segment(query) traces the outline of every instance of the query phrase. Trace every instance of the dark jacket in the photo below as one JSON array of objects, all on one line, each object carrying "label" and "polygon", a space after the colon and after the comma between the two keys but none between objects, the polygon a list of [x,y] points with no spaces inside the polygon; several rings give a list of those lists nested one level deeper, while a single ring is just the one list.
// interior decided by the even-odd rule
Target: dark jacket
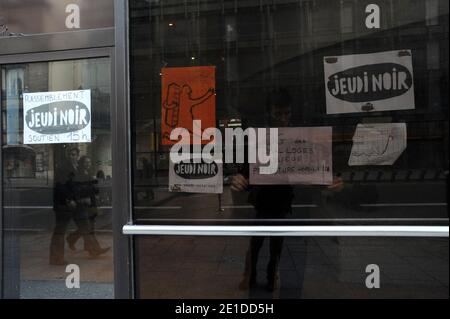
[{"label": "dark jacket", "polygon": [[[248,202],[254,206],[257,213],[257,218],[285,218],[287,214],[292,213],[292,204],[294,197],[293,185],[249,185],[248,189],[249,193]],[[239,173],[249,179],[249,163],[243,165]]]},{"label": "dark jacket", "polygon": [[73,192],[74,198],[77,203],[81,202],[84,199],[90,199],[91,205],[90,203],[89,207],[96,207],[96,196],[99,192],[97,185],[98,181],[85,172],[80,169],[76,174],[73,180]]},{"label": "dark jacket", "polygon": [[76,174],[77,170],[69,161],[65,161],[56,167],[54,176],[55,184],[53,191],[54,196],[53,201],[55,211],[56,210],[68,210],[67,202],[74,199],[73,181]]}]

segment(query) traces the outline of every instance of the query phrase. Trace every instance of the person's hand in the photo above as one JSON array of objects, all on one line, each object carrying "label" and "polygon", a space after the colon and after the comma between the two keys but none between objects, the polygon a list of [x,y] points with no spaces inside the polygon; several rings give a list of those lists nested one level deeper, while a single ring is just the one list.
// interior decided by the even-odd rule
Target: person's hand
[{"label": "person's hand", "polygon": [[327,187],[328,189],[339,192],[340,191],[343,189],[344,185],[344,183],[341,177],[333,177],[333,183]]},{"label": "person's hand", "polygon": [[67,202],[67,206],[70,207],[68,208],[74,210],[76,207],[77,206],[75,201],[73,200],[68,200]]},{"label": "person's hand", "polygon": [[247,178],[240,174],[236,174],[238,175],[234,175],[231,179],[231,190],[237,192],[244,191],[248,186],[249,185],[248,180]]}]

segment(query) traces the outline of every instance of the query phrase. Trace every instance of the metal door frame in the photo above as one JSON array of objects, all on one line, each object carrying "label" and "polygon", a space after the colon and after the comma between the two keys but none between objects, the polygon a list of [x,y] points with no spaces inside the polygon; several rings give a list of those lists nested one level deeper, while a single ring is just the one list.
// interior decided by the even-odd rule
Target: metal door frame
[{"label": "metal door frame", "polygon": [[[126,58],[123,44],[116,48],[115,28],[106,29],[74,31],[60,33],[0,38],[0,65],[7,64],[56,61],[106,57],[110,58],[111,74],[111,106],[112,160],[113,164],[112,193],[113,238],[114,248],[113,252],[114,264],[114,296],[119,299],[132,298],[134,295],[132,287],[132,258],[131,239],[122,234],[122,226],[128,221],[130,209],[129,172],[128,129],[127,118],[128,103],[124,103],[127,99],[127,87],[128,83],[123,59]],[[3,243],[3,212],[2,183],[0,185],[0,300],[3,296],[3,262],[4,258]],[[116,19],[121,16],[122,11],[118,7],[115,11]],[[0,165],[2,168],[2,150],[0,146]],[[116,4],[123,6],[123,1],[116,0]],[[0,169],[0,178],[3,182],[2,175],[2,169]],[[0,124],[2,120],[2,115],[0,111]]]}]

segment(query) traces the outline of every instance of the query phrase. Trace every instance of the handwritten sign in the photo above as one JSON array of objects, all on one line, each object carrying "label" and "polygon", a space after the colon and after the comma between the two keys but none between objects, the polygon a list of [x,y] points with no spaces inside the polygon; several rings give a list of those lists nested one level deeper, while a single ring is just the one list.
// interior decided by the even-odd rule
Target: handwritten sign
[{"label": "handwritten sign", "polygon": [[328,185],[332,184],[332,127],[297,127],[295,128],[279,128],[278,165],[278,170],[275,174],[267,175],[259,174],[259,164],[250,164],[250,184],[298,184],[321,185]]},{"label": "handwritten sign", "polygon": [[64,91],[50,92],[28,93],[23,94],[23,119],[24,135],[23,133],[24,144],[46,144],[69,143],[82,143],[91,142],[91,90],[79,90],[77,91]]},{"label": "handwritten sign", "polygon": [[394,163],[407,147],[407,132],[405,123],[379,123],[375,124],[358,124],[353,139],[353,145],[348,163],[350,166],[367,165],[392,165]]},{"label": "handwritten sign", "polygon": [[325,87],[327,114],[334,114],[358,112],[383,111],[415,109],[412,57],[411,50],[400,50],[367,54],[324,57],[324,65]]},{"label": "handwritten sign", "polygon": [[[162,76],[162,119],[161,123],[162,141],[162,145],[171,145],[177,142],[170,140],[170,134],[173,129],[178,128],[184,128],[190,131],[191,135],[191,141],[193,141],[193,120],[201,120],[201,126],[207,128],[216,126],[215,119],[215,67],[211,66],[196,67],[163,68],[161,72]],[[203,145],[210,141],[202,141]]]}]

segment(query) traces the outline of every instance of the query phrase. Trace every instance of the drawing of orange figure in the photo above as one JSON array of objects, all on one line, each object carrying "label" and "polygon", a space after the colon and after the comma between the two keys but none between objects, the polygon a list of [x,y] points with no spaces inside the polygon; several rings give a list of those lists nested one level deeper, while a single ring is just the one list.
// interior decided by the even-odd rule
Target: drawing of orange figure
[{"label": "drawing of orange figure", "polygon": [[180,98],[181,90],[180,86],[175,83],[171,83],[167,90],[167,95],[166,99],[163,103],[163,115],[165,112],[164,120],[166,125],[172,128],[177,127],[179,122],[180,102]]},{"label": "drawing of orange figure", "polygon": [[162,75],[162,143],[165,145],[170,145],[178,142],[170,140],[170,134],[172,130],[178,127],[187,129],[192,135],[193,129],[193,120],[202,120],[202,127],[206,128],[215,126],[215,67],[185,67],[183,68],[162,68]]}]

